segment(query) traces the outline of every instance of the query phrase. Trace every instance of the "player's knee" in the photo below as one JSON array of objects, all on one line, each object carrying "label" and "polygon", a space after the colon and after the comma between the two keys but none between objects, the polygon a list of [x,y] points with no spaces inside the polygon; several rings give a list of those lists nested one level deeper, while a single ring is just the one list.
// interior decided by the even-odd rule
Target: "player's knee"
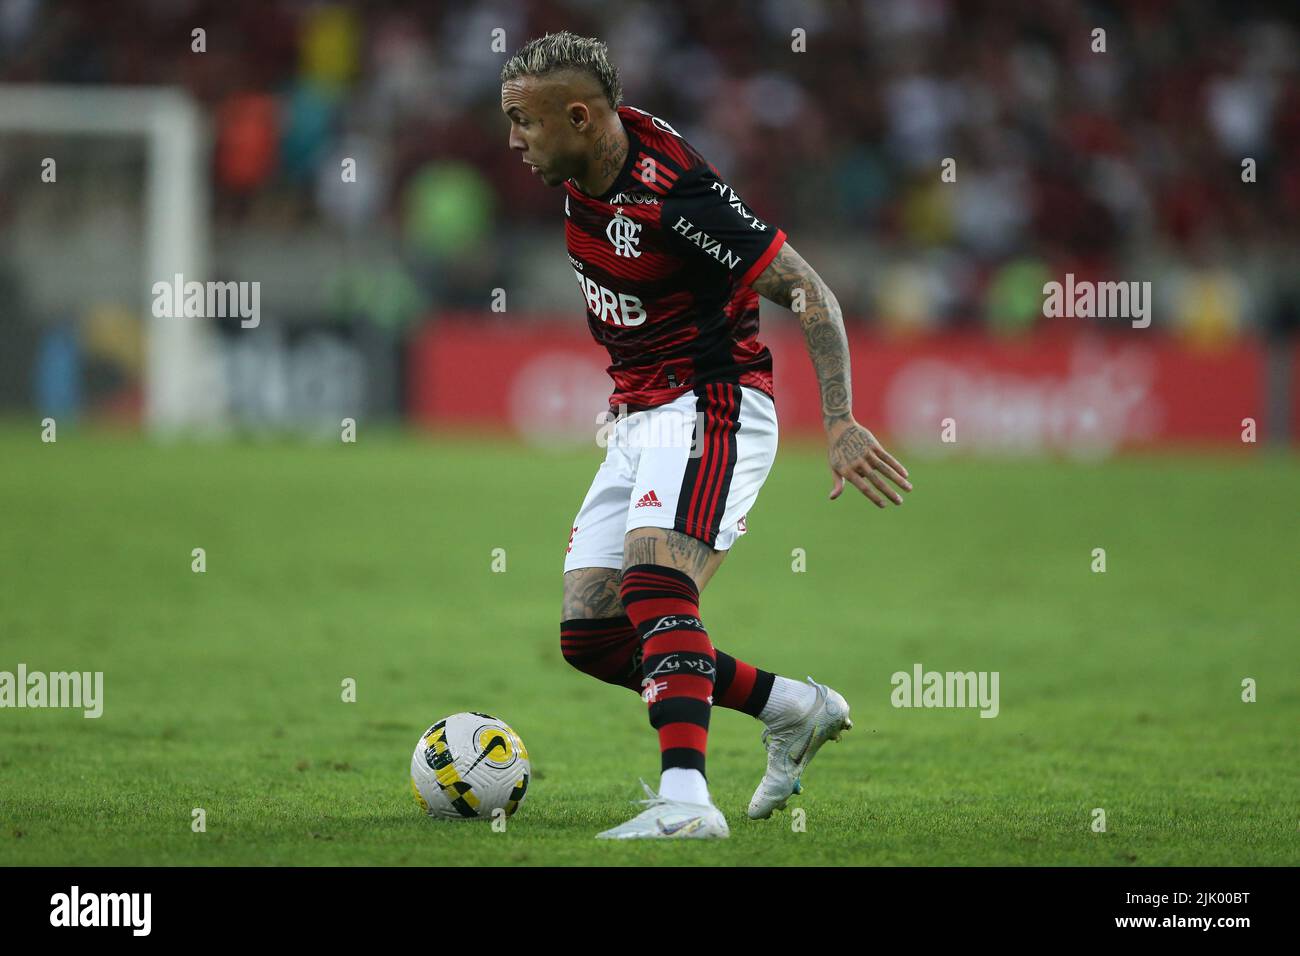
[{"label": "player's knee", "polygon": [[637,633],[624,611],[620,595],[621,570],[605,568],[586,568],[566,572],[564,582],[564,606],[561,628],[561,650],[566,661],[577,670],[606,682],[639,690],[641,652]]},{"label": "player's knee", "polygon": [[686,577],[688,586],[698,595],[726,555],[726,551],[718,551],[701,539],[672,529],[642,528],[628,533],[624,546],[623,578],[620,596],[626,610],[629,589],[627,577],[629,572],[635,570],[633,585],[639,576],[644,584],[645,575],[639,572],[659,573],[668,578]]},{"label": "player's knee", "polygon": [[561,652],[566,662],[579,671],[585,673],[590,673],[589,668],[590,656],[580,640],[576,640],[566,625],[570,622],[563,622],[561,626]]},{"label": "player's knee", "polygon": [[647,618],[675,614],[698,614],[699,596],[698,588],[692,576],[679,568],[654,564],[632,564],[624,572],[620,594],[627,615],[634,625],[640,626]]},{"label": "player's knee", "polygon": [[591,621],[580,620],[567,620],[561,623],[560,632],[560,640],[561,652],[565,660],[576,669],[585,673],[591,673],[593,642],[589,626]]},{"label": "player's knee", "polygon": [[564,621],[561,626],[561,650],[565,660],[580,672],[608,683],[636,690],[640,687],[641,650],[637,634],[624,614],[617,618],[603,619],[580,619]]},{"label": "player's knee", "polygon": [[623,608],[620,598],[620,570],[604,568],[584,568],[566,572],[564,576],[562,621],[567,621],[583,619],[606,619],[623,615]]}]

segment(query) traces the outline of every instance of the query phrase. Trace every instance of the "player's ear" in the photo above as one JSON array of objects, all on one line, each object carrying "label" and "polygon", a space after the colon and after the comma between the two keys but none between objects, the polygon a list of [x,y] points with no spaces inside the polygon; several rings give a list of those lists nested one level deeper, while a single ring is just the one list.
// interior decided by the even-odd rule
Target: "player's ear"
[{"label": "player's ear", "polygon": [[588,128],[590,121],[590,112],[588,106],[584,103],[580,101],[576,101],[568,106],[568,115],[571,126],[575,131],[580,132]]}]

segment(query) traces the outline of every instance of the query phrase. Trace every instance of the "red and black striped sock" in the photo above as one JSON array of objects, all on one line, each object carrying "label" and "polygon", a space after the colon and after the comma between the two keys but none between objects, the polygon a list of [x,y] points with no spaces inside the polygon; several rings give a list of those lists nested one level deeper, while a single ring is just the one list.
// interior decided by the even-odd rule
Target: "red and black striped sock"
[{"label": "red and black striped sock", "polygon": [[[574,667],[605,682],[630,689],[639,694],[643,691],[640,641],[630,619],[625,615],[603,619],[577,619],[563,622],[561,626],[561,644],[564,657]],[[768,701],[776,675],[740,660],[715,647],[716,673],[713,693],[714,705],[742,712],[758,718]]]},{"label": "red and black striped sock", "polygon": [[639,694],[642,688],[641,648],[636,632],[627,616],[621,615],[615,618],[570,620],[561,623],[561,649],[566,660],[577,669],[608,683],[629,688]]},{"label": "red and black striped sock", "polygon": [[776,675],[756,667],[715,649],[717,668],[714,693],[714,705],[743,712],[757,718],[768,702]]},{"label": "red and black striped sock", "polygon": [[664,566],[644,564],[628,568],[623,575],[621,593],[623,604],[641,640],[642,662],[650,723],[659,733],[662,771],[672,768],[695,769],[705,776],[705,758],[717,656],[699,616],[699,594],[693,580],[683,572]]}]

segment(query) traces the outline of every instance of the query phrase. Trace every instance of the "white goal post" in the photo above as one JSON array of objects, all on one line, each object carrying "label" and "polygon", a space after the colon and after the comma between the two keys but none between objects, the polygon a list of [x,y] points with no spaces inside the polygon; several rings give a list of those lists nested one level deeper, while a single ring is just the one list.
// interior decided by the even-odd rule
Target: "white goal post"
[{"label": "white goal post", "polygon": [[[138,135],[146,142],[144,197],[145,205],[144,268],[142,296],[147,354],[145,366],[145,421],[156,434],[220,424],[227,408],[216,360],[215,329],[207,318],[156,318],[150,308],[152,283],[162,280],[170,284],[176,274],[204,281],[208,256],[207,129],[200,106],[182,89],[48,85],[0,84],[0,132],[86,136],[107,135]],[[40,169],[31,173],[33,188],[40,188]],[[76,262],[67,262],[65,268],[76,269]]]}]

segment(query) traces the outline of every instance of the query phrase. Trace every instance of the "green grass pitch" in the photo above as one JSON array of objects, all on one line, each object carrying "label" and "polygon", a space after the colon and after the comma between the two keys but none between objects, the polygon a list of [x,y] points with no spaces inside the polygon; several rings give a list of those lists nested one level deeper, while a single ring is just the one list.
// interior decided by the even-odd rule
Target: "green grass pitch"
[{"label": "green grass pitch", "polygon": [[[260,442],[164,445],[62,426],[57,444],[41,444],[35,425],[0,429],[0,669],[104,671],[105,714],[97,721],[70,710],[0,709],[0,864],[458,864],[1294,865],[1300,862],[1299,459],[1270,455],[1135,457],[1095,466],[1036,461],[923,460],[906,457],[917,489],[903,507],[881,513],[858,496],[827,502],[830,479],[820,447],[785,445],[741,541],[704,594],[703,615],[716,646],[770,671],[833,683],[851,702],[856,727],[820,753],[805,776],[803,832],[788,813],[750,822],[744,809],[765,765],[758,721],[715,709],[709,745],[710,788],[733,829],[730,841],[605,843],[593,835],[633,815],[641,777],[657,783],[658,746],[639,697],[573,671],[559,653],[561,562],[571,519],[603,452],[593,447],[556,453],[502,441],[416,438],[362,431],[357,445]],[[408,790],[408,762],[418,735],[439,716],[480,709],[510,721],[529,747],[534,774],[525,804],[505,829],[424,819]],[[1000,713],[892,708],[890,675],[920,662],[926,669],[1000,672]],[[206,549],[207,573],[190,571],[194,547]],[[1258,681],[1258,702],[1240,700],[1245,677]],[[1090,571],[1095,547],[1106,548],[1107,572]],[[206,810],[206,833],[191,832],[192,809]],[[342,702],[341,681],[357,680],[357,702]],[[492,572],[492,549],[505,548],[506,572]],[[1092,832],[1093,808],[1106,811],[1106,832]],[[792,572],[793,549],[806,552],[806,572]]]}]

